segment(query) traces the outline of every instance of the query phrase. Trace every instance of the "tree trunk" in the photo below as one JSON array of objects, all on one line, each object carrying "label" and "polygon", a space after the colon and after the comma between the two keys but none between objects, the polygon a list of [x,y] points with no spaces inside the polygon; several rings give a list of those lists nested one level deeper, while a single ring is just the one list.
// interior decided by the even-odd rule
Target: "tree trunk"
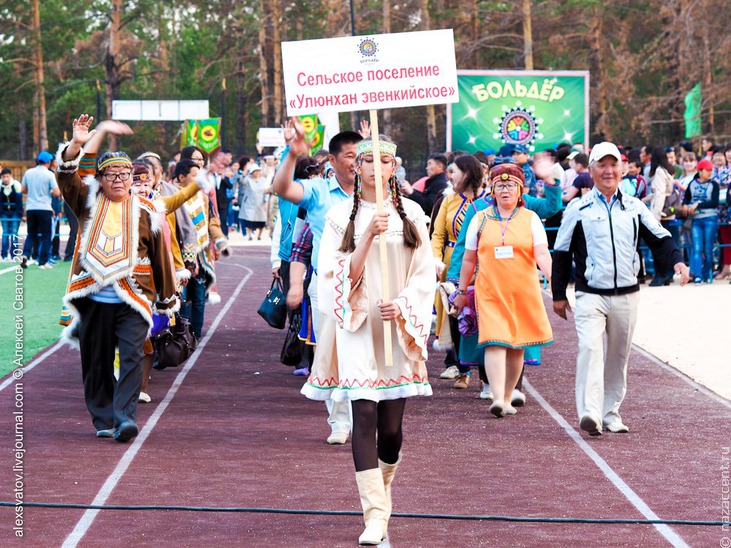
[{"label": "tree trunk", "polygon": [[[383,20],[383,33],[391,33],[391,11],[390,0],[383,0],[382,10]],[[384,109],[382,118],[383,122],[381,132],[390,136],[392,132],[392,117],[390,109]]]},{"label": "tree trunk", "polygon": [[470,38],[471,44],[470,57],[471,69],[478,69],[479,59],[478,55],[479,51],[478,43],[480,36],[480,30],[479,9],[477,0],[472,0],[470,11]]},{"label": "tree trunk", "polygon": [[709,39],[707,26],[703,25],[703,82],[702,89],[707,101],[708,109],[708,120],[705,133],[713,134],[715,125],[714,102],[711,91],[712,85],[712,66],[711,57],[712,55],[709,44]]},{"label": "tree trunk", "polygon": [[240,52],[237,60],[236,79],[236,99],[235,130],[236,146],[237,152],[242,152],[246,141],[246,117],[245,119],[246,105],[245,74],[245,63],[241,56]]},{"label": "tree trunk", "polygon": [[19,105],[18,110],[19,123],[18,132],[19,156],[20,161],[28,159],[28,141],[26,117],[26,104],[24,102]]},{"label": "tree trunk", "polygon": [[346,2],[339,0],[327,0],[327,7],[326,34],[329,37],[345,36],[344,31],[347,26],[348,17],[344,17]]},{"label": "tree trunk", "polygon": [[[437,151],[436,111],[435,105],[426,105],[426,128],[427,148],[429,153]],[[430,30],[429,0],[420,0],[421,16],[421,30]]]},{"label": "tree trunk", "polygon": [[[106,99],[107,118],[112,118],[112,102],[119,97],[121,85],[120,76],[119,58],[120,50],[120,32],[121,16],[123,4],[123,0],[112,0],[111,17],[111,23],[109,29],[109,42],[104,62],[106,73],[105,85]],[[109,142],[109,149],[114,151],[118,149],[117,137],[113,134],[109,134],[108,138]]]},{"label": "tree trunk", "polygon": [[284,122],[283,111],[283,102],[282,67],[281,38],[280,25],[283,23],[281,19],[281,7],[280,0],[274,0],[271,2],[272,10],[272,32],[273,53],[272,57],[273,73],[273,92],[274,122],[278,125]]},{"label": "tree trunk", "polygon": [[523,36],[524,46],[523,50],[524,54],[524,68],[527,70],[533,70],[534,66],[533,59],[533,47],[532,24],[532,11],[531,0],[523,0],[522,11],[522,16]]},{"label": "tree trunk", "polygon": [[592,14],[590,29],[591,44],[590,53],[590,61],[592,81],[596,90],[596,96],[598,100],[598,110],[594,127],[597,135],[603,136],[603,139],[611,139],[611,132],[607,120],[607,113],[608,105],[607,96],[605,88],[605,75],[604,58],[602,46],[603,41],[602,22],[602,15],[599,7],[595,7]]},{"label": "tree trunk", "polygon": [[35,83],[36,87],[35,92],[35,105],[38,118],[38,139],[35,141],[36,149],[40,150],[44,150],[48,148],[45,91],[44,77],[43,58],[41,36],[40,13],[39,0],[33,0],[33,29],[34,43]]},{"label": "tree trunk", "polygon": [[261,116],[262,126],[267,127],[271,126],[270,96],[271,92],[269,82],[269,71],[267,39],[267,34],[266,29],[269,16],[268,11],[268,0],[261,0],[262,19],[259,26],[259,50],[260,72],[261,94]]}]

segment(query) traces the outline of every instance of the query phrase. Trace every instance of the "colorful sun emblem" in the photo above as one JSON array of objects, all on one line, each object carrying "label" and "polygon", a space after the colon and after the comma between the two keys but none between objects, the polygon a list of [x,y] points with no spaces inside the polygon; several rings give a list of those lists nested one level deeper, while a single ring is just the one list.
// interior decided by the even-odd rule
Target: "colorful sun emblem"
[{"label": "colorful sun emblem", "polygon": [[538,127],[536,119],[528,110],[518,107],[507,111],[499,123],[499,130],[502,138],[506,143],[521,144],[529,145],[535,138]]},{"label": "colorful sun emblem", "polygon": [[378,51],[378,47],[375,41],[371,38],[367,38],[360,41],[358,48],[361,55],[367,58],[373,57]]}]

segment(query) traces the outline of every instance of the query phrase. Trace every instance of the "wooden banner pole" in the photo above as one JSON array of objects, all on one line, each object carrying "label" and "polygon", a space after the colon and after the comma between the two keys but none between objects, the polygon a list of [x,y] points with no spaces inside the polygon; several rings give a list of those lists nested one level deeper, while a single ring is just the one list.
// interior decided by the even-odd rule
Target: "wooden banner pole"
[{"label": "wooden banner pole", "polygon": [[[377,111],[376,109],[370,109],[371,138],[373,143],[373,154],[376,194],[377,212],[381,214],[384,210],[384,197],[382,179],[382,173],[380,155],[380,141]],[[380,263],[381,271],[382,299],[385,303],[390,300],[389,291],[389,284],[387,246],[387,240],[385,232],[379,238]],[[392,322],[384,321],[384,346],[386,367],[393,366],[391,326]]]}]

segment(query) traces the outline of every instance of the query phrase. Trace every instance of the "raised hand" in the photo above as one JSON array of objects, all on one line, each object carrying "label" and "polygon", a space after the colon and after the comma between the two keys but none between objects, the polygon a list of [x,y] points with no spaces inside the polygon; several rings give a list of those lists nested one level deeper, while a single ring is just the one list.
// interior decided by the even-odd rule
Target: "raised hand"
[{"label": "raised hand", "polygon": [[549,156],[546,154],[539,153],[534,157],[533,168],[535,174],[538,179],[550,184],[554,183],[554,179],[552,169],[553,164]]},{"label": "raised hand", "polygon": [[73,130],[72,135],[72,143],[81,148],[96,132],[96,130],[89,131],[94,119],[91,115],[81,114],[78,119],[74,119],[72,125]]},{"label": "raised hand", "polygon": [[117,135],[128,135],[134,133],[132,129],[125,123],[113,120],[105,120],[98,124],[96,131]]},{"label": "raised hand", "polygon": [[305,137],[304,130],[300,121],[296,118],[290,118],[282,127],[284,131],[285,141],[290,146],[290,151],[295,157],[309,154],[312,143],[308,142]]},{"label": "raised hand", "polygon": [[370,122],[364,118],[360,120],[360,127],[358,132],[365,140],[371,136],[371,131]]}]

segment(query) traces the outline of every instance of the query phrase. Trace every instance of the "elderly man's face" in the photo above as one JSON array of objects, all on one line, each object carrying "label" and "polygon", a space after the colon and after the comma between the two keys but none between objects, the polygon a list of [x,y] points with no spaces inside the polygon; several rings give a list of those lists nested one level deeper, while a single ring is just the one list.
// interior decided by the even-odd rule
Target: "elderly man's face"
[{"label": "elderly man's face", "polygon": [[606,156],[594,162],[590,168],[592,179],[597,190],[606,196],[613,194],[616,190],[622,177],[621,162],[612,156]]},{"label": "elderly man's face", "polygon": [[115,202],[120,202],[129,198],[130,194],[130,190],[132,183],[131,168],[124,165],[110,165],[100,176],[100,178],[103,192],[108,199]]}]

